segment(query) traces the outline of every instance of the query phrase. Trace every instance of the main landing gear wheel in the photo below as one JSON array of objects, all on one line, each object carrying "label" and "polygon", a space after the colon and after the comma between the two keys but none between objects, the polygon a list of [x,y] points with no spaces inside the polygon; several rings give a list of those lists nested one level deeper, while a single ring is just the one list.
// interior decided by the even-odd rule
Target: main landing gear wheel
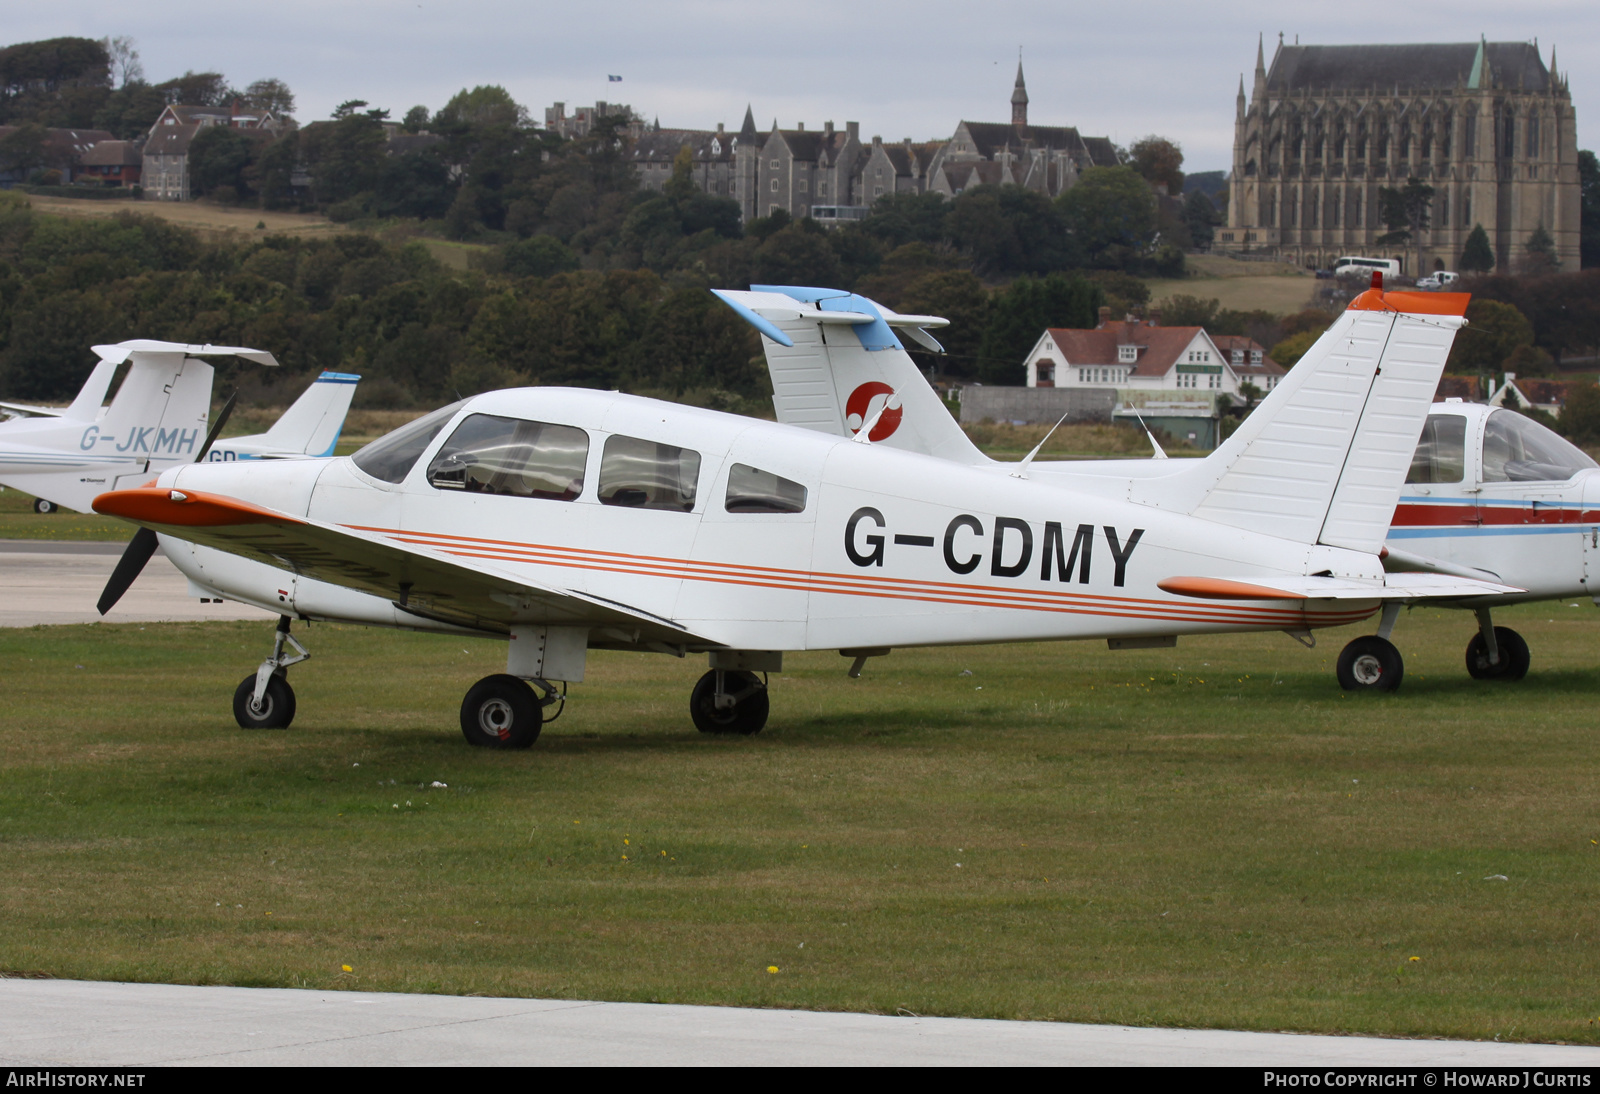
[{"label": "main landing gear wheel", "polygon": [[1491,662],[1484,637],[1481,632],[1473,636],[1466,649],[1466,668],[1474,679],[1515,681],[1523,679],[1530,667],[1531,655],[1525,640],[1515,631],[1509,628],[1496,626],[1493,630],[1499,656],[1498,660]]},{"label": "main landing gear wheel", "polygon": [[296,699],[292,688],[283,674],[275,672],[268,680],[264,694],[258,704],[254,695],[257,684],[257,675],[253,672],[240,683],[233,697],[233,711],[237,722],[242,729],[271,729],[288,728],[296,714]]},{"label": "main landing gear wheel", "polygon": [[1347,691],[1393,691],[1400,687],[1403,676],[1403,659],[1397,648],[1386,639],[1375,636],[1364,636],[1349,643],[1340,654],[1336,671],[1340,686]]},{"label": "main landing gear wheel", "polygon": [[42,498],[36,498],[33,503],[33,511],[40,514],[48,514],[58,512],[60,507],[57,504]]},{"label": "main landing gear wheel", "polygon": [[703,675],[693,689],[690,702],[691,716],[697,729],[704,733],[724,735],[752,735],[764,728],[769,712],[769,699],[766,685],[751,672],[740,670],[712,670]]},{"label": "main landing gear wheel", "polygon": [[468,691],[461,708],[461,729],[468,743],[478,747],[501,749],[525,749],[532,746],[542,732],[543,708],[532,687],[520,678],[505,674],[497,674],[483,678]]}]

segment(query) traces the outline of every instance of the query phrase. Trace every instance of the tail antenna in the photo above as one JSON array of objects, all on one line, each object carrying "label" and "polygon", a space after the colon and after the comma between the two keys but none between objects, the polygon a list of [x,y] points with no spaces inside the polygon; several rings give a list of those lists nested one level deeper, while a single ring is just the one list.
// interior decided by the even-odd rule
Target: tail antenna
[{"label": "tail antenna", "polygon": [[1042,449],[1044,445],[1070,414],[1069,409],[1024,458],[1019,464],[1016,470],[1011,473],[1011,477],[1026,479],[1028,469],[1034,459]]},{"label": "tail antenna", "polygon": [[1141,428],[1146,434],[1153,448],[1152,459],[1167,459],[1168,457],[1149,428],[1144,422],[1138,411],[1131,403],[1126,404],[1129,410],[1133,413]]}]

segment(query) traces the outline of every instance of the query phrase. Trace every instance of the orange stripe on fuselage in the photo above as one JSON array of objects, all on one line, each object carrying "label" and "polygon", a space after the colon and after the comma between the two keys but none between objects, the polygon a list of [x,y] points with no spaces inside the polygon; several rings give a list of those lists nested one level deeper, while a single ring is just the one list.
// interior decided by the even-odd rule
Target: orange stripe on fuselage
[{"label": "orange stripe on fuselage", "polygon": [[459,557],[773,589],[995,608],[1178,622],[1291,628],[1340,625],[1367,617],[1375,609],[1346,609],[1314,612],[1218,604],[1200,606],[1163,600],[1050,590],[1024,590],[970,584],[706,562],[437,533],[351,525],[351,529],[371,532]]}]

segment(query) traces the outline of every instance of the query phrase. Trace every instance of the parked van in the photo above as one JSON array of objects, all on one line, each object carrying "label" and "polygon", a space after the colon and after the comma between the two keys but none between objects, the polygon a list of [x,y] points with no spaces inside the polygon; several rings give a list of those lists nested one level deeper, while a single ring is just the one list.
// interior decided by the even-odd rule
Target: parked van
[{"label": "parked van", "polygon": [[1333,266],[1334,277],[1377,271],[1383,273],[1386,278],[1401,276],[1401,264],[1399,260],[1369,257],[1351,256],[1344,256],[1337,259]]},{"label": "parked van", "polygon": [[1438,271],[1417,281],[1416,286],[1419,290],[1442,290],[1450,288],[1459,280],[1459,274],[1452,271]]}]

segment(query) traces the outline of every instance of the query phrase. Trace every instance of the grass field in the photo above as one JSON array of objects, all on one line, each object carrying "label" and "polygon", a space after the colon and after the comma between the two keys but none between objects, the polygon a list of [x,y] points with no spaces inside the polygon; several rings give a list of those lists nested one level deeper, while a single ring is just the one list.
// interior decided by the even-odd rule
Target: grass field
[{"label": "grass field", "polygon": [[1310,272],[1288,263],[1246,262],[1220,255],[1189,255],[1186,260],[1191,275],[1184,279],[1146,279],[1153,303],[1180,294],[1219,300],[1221,307],[1246,311],[1261,309],[1279,315],[1294,313],[1310,305],[1317,282]]},{"label": "grass field", "polygon": [[1461,669],[1469,616],[1413,611],[1395,632],[1409,663],[1397,696],[1342,696],[1329,664],[1350,631],[1308,652],[1279,635],[1185,640],[1177,650],[1112,653],[1093,643],[896,652],[850,682],[837,654],[798,655],[773,682],[773,721],[755,739],[702,739],[687,723],[686,694],[701,664],[597,653],[567,712],[529,753],[485,753],[465,747],[454,725],[464,687],[504,664],[496,644],[317,625],[305,634],[316,658],[293,671],[301,714],[290,731],[245,733],[233,727],[227,699],[268,643],[266,627],[243,624],[66,627],[0,632],[5,702],[0,709],[0,843],[6,860],[0,969],[76,978],[640,1000],[1172,1025],[1600,1043],[1600,813],[1593,723],[1600,644],[1591,610],[1551,604],[1503,613],[1532,643],[1536,668],[1522,685],[1475,684]]},{"label": "grass field", "polygon": [[342,227],[320,215],[270,211],[219,205],[209,201],[173,202],[152,200],[94,201],[28,195],[27,200],[35,211],[60,216],[109,217],[122,210],[158,217],[183,227],[196,230],[209,237],[233,237],[270,234],[300,236],[324,236],[344,231]]}]

